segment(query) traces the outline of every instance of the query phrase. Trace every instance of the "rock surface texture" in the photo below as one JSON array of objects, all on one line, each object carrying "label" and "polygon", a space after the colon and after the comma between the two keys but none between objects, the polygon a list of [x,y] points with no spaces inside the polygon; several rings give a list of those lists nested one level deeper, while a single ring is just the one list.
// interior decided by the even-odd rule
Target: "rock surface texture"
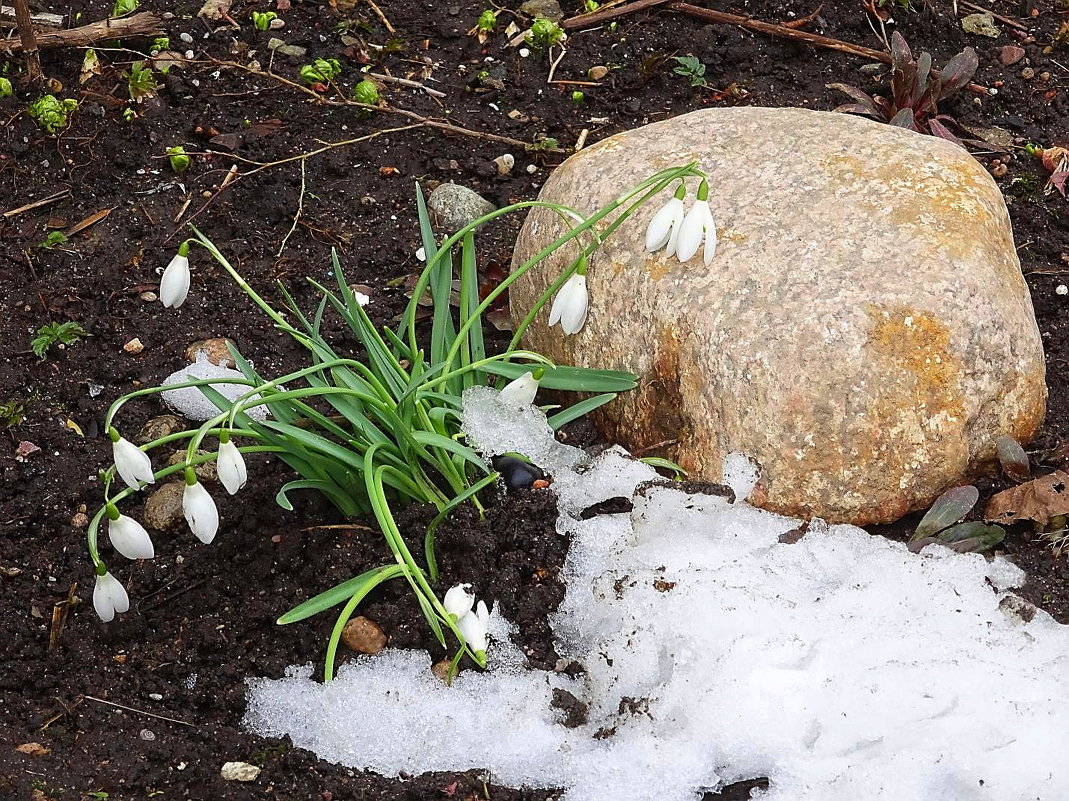
[{"label": "rock surface texture", "polygon": [[[710,177],[710,202],[721,242],[708,269],[699,255],[686,263],[644,250],[645,226],[672,190],[638,210],[592,258],[589,271],[590,313],[584,330],[569,338],[545,327],[547,310],[529,330],[525,343],[562,364],[632,370],[640,376],[640,387],[601,410],[597,420],[604,434],[635,451],[656,447],[697,476],[717,482],[724,454],[740,450],[759,461],[763,476],[750,502],[781,513],[861,524],[893,521],[991,465],[996,437],[1006,433],[1027,443],[1043,420],[1046,394],[1043,350],[1030,298],[1016,254],[1007,210],[997,186],[972,157],[952,143],[851,116],[795,109],[738,108],[699,111],[611,137],[574,155],[553,173],[539,196],[591,214],[657,170],[695,160]],[[518,320],[567,262],[563,254],[531,270],[511,290],[512,313]],[[547,211],[533,210],[519,235],[513,264],[517,266],[562,232],[561,223]]]}]

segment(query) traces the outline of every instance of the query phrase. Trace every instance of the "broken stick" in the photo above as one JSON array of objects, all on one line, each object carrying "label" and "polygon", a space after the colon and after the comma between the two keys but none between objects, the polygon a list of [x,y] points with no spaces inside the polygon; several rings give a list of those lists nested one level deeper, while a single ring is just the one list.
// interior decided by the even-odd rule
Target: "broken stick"
[{"label": "broken stick", "polygon": [[20,49],[24,54],[27,71],[27,80],[31,85],[40,83],[43,78],[43,74],[40,62],[37,39],[32,23],[28,0],[14,0],[14,4],[17,27],[20,37]]},{"label": "broken stick", "polygon": [[[162,33],[161,19],[153,12],[141,12],[128,17],[102,20],[72,29],[37,34],[37,49],[91,46],[102,41],[133,36],[150,36]],[[0,51],[21,52],[24,45],[20,41],[0,41]]]}]

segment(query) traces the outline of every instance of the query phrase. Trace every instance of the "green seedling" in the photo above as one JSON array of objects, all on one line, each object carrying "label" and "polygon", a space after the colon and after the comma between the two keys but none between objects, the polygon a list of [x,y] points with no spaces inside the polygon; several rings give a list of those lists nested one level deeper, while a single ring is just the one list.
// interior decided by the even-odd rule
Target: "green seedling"
[{"label": "green seedling", "polygon": [[140,4],[139,0],[115,0],[111,14],[113,18],[127,15],[132,13],[138,8]]},{"label": "green seedling", "polygon": [[165,36],[154,38],[150,52],[156,54],[170,49],[170,42],[169,37]]},{"label": "green seedling", "polygon": [[61,101],[51,94],[43,96],[29,105],[28,113],[42,131],[49,134],[55,134],[68,126],[70,116],[78,107],[78,101],[68,98]]},{"label": "green seedling", "polygon": [[299,73],[302,80],[308,84],[319,83],[328,83],[341,74],[341,66],[338,60],[334,59],[317,59],[311,64],[305,65],[300,68]]},{"label": "green seedling", "polygon": [[353,96],[354,100],[360,103],[371,106],[377,106],[380,102],[380,93],[376,84],[369,79],[363,79],[356,85]]},{"label": "green seedling", "polygon": [[89,334],[76,322],[70,321],[62,323],[51,323],[39,328],[36,336],[31,340],[30,347],[34,354],[40,359],[45,359],[49,350],[54,346],[61,349],[76,343]]},{"label": "green seedling", "polygon": [[266,31],[269,29],[271,21],[277,18],[277,14],[271,11],[261,12],[253,11],[251,16],[255,29],[262,31]]},{"label": "green seedling", "polygon": [[24,404],[16,399],[10,399],[0,404],[0,427],[9,428],[19,424],[23,420],[24,412]]},{"label": "green seedling", "polygon": [[708,86],[705,76],[706,67],[693,55],[672,57],[679,64],[673,70],[674,74],[688,78],[692,87],[704,87]]},{"label": "green seedling", "polygon": [[497,22],[497,13],[490,9],[486,9],[481,12],[476,25],[477,32],[487,33],[492,33],[495,29]]},{"label": "green seedling", "polygon": [[191,163],[191,159],[182,146],[175,146],[170,148],[166,151],[171,169],[178,174],[185,172],[189,167]]},{"label": "green seedling", "polygon": [[571,101],[575,104],[580,104],[584,101],[585,97],[584,92],[576,90],[571,93]]},{"label": "green seedling", "polygon": [[601,4],[595,0],[585,0],[583,5],[583,9],[584,13],[591,13],[599,9]]},{"label": "green seedling", "polygon": [[68,239],[66,235],[61,231],[53,231],[46,235],[45,239],[38,245],[38,249],[53,249],[59,245],[67,243]]},{"label": "green seedling", "polygon": [[531,48],[538,50],[545,50],[563,40],[564,32],[560,25],[544,17],[536,17],[526,36],[526,41]]},{"label": "green seedling", "polygon": [[128,84],[128,93],[131,101],[142,102],[145,98],[153,96],[161,87],[156,81],[153,70],[143,61],[133,62],[130,70],[124,73]]},{"label": "green seedling", "polygon": [[6,78],[0,77],[0,99],[13,96],[14,93],[13,86],[10,80]]}]

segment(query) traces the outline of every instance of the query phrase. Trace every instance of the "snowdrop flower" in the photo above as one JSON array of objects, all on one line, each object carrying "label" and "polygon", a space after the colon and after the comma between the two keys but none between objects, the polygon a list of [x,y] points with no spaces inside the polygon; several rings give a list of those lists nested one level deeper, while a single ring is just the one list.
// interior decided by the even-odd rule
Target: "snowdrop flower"
[{"label": "snowdrop flower", "polygon": [[114,617],[116,613],[126,613],[129,609],[129,600],[127,592],[121,583],[107,571],[105,566],[102,562],[97,564],[97,576],[93,594],[94,609],[103,622],[110,622]]},{"label": "snowdrop flower", "polygon": [[475,602],[475,596],[470,592],[471,584],[466,583],[456,585],[446,592],[443,601],[443,605],[447,613],[459,620],[469,614]]},{"label": "snowdrop flower", "polygon": [[676,250],[680,262],[686,262],[696,254],[704,236],[705,242],[703,258],[706,266],[710,265],[715,253],[717,242],[714,218],[708,204],[708,184],[704,179],[698,189],[697,200],[685,217],[679,229]]},{"label": "snowdrop flower", "polygon": [[499,399],[510,406],[525,407],[534,403],[540,379],[544,373],[544,367],[536,370],[527,372],[510,382],[501,389]]},{"label": "snowdrop flower", "polygon": [[683,199],[686,194],[686,187],[681,182],[674,195],[652,218],[646,232],[645,245],[648,252],[654,252],[667,245],[666,257],[675,255],[680,228],[684,218],[684,211]]},{"label": "snowdrop flower", "polygon": [[219,520],[218,510],[214,501],[209,493],[197,480],[192,467],[186,469],[186,484],[183,496],[183,509],[185,518],[191,530],[200,541],[209,545],[214,539],[218,530]]},{"label": "snowdrop flower", "polygon": [[111,428],[108,433],[113,445],[113,454],[116,470],[124,482],[132,489],[136,490],[140,488],[141,483],[150,484],[154,483],[154,477],[150,457],[131,442],[121,437],[115,429]]},{"label": "snowdrop flower", "polygon": [[180,307],[187,297],[191,280],[188,256],[189,246],[188,242],[183,242],[179,249],[178,254],[173,258],[164,271],[160,285],[159,297],[165,307],[176,308]]},{"label": "snowdrop flower", "polygon": [[586,275],[587,264],[584,258],[578,269],[559,290],[552,304],[548,324],[551,327],[559,322],[565,334],[574,334],[580,331],[585,323],[587,317],[589,296],[587,288]]},{"label": "snowdrop flower", "polygon": [[127,516],[120,514],[114,504],[107,504],[107,515],[109,519],[108,533],[112,546],[123,556],[129,559],[150,559],[154,557],[154,546],[147,532],[139,522]]},{"label": "snowdrop flower", "polygon": [[220,445],[218,450],[217,465],[218,478],[229,494],[234,495],[247,483],[247,469],[242,455],[236,444],[229,440],[229,432],[224,432],[221,437]]},{"label": "snowdrop flower", "polygon": [[489,624],[489,612],[485,603],[480,601],[475,611],[470,611],[462,617],[457,623],[458,628],[463,636],[467,645],[476,656],[485,655],[488,646],[487,639]]}]

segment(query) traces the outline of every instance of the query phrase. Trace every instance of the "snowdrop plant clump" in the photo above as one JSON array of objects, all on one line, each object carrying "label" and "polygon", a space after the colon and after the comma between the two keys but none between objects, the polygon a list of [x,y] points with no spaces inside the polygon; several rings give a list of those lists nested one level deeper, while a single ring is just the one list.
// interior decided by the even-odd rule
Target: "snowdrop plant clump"
[{"label": "snowdrop plant clump", "polygon": [[[179,308],[190,294],[190,246],[204,248],[269,319],[308,351],[309,365],[268,381],[232,346],[231,353],[241,377],[201,378],[137,390],[115,400],[104,423],[113,444],[114,465],[102,472],[105,500],[88,527],[88,549],[97,577],[93,606],[106,622],[130,608],[126,591],[101,558],[98,536],[104,519],[114,551],[129,559],[153,558],[155,550],[145,527],[119,512],[119,504],[156,481],[178,473],[184,477],[183,512],[190,531],[200,543],[211,544],[220,532],[220,505],[196,475],[196,466],[215,459],[220,484],[233,497],[251,482],[246,455],[273,453],[298,475],[276,494],[278,506],[291,511],[290,493],[306,490],[320,491],[347,518],[376,520],[390,554],[382,565],[317,594],[280,616],[279,624],[293,623],[335,607],[341,606],[326,652],[325,677],[331,678],[343,627],[367,594],[386,581],[403,578],[412,589],[430,629],[444,648],[449,636],[458,644],[455,666],[464,654],[485,666],[489,612],[485,603],[452,590],[441,600],[434,587],[439,581],[434,532],[454,508],[469,502],[482,514],[484,494],[500,477],[493,467],[465,442],[460,426],[463,393],[470,388],[508,381],[499,392],[511,407],[531,406],[539,388],[585,392],[589,397],[549,417],[554,429],[589,412],[634,386],[633,374],[553,365],[545,356],[518,347],[524,331],[550,302],[549,320],[571,335],[583,328],[589,301],[586,278],[590,256],[632,213],[677,180],[702,175],[693,164],[662,170],[592,215],[546,201],[527,201],[488,213],[440,242],[435,239],[421,192],[416,195],[425,263],[398,326],[377,328],[365,309],[368,299],[352,290],[333,254],[333,288],[309,279],[322,298],[314,314],[306,315],[282,286],[286,314],[274,307],[244,280],[219,249],[200,232],[182,244],[161,278],[160,300],[169,308]],[[484,297],[480,297],[474,235],[478,228],[505,214],[534,207],[549,208],[566,221],[569,230],[519,267]],[[124,403],[166,391],[196,388],[219,411],[194,430],[170,434],[138,447],[122,436],[115,422]],[[537,300],[503,351],[489,355],[483,339],[483,315],[519,276],[564,246],[578,253],[574,260]],[[419,549],[404,540],[392,510],[411,503],[429,504],[436,510]],[[356,342],[333,343],[320,332],[328,309],[341,316]],[[150,455],[157,447],[185,445],[185,459],[156,471]],[[417,309],[428,292],[434,304],[427,346],[417,336]],[[363,360],[340,355],[339,349],[364,352]],[[455,284],[459,286],[459,310],[450,305]],[[113,493],[116,474],[126,487]],[[219,443],[215,451],[203,447],[212,439]]]}]

